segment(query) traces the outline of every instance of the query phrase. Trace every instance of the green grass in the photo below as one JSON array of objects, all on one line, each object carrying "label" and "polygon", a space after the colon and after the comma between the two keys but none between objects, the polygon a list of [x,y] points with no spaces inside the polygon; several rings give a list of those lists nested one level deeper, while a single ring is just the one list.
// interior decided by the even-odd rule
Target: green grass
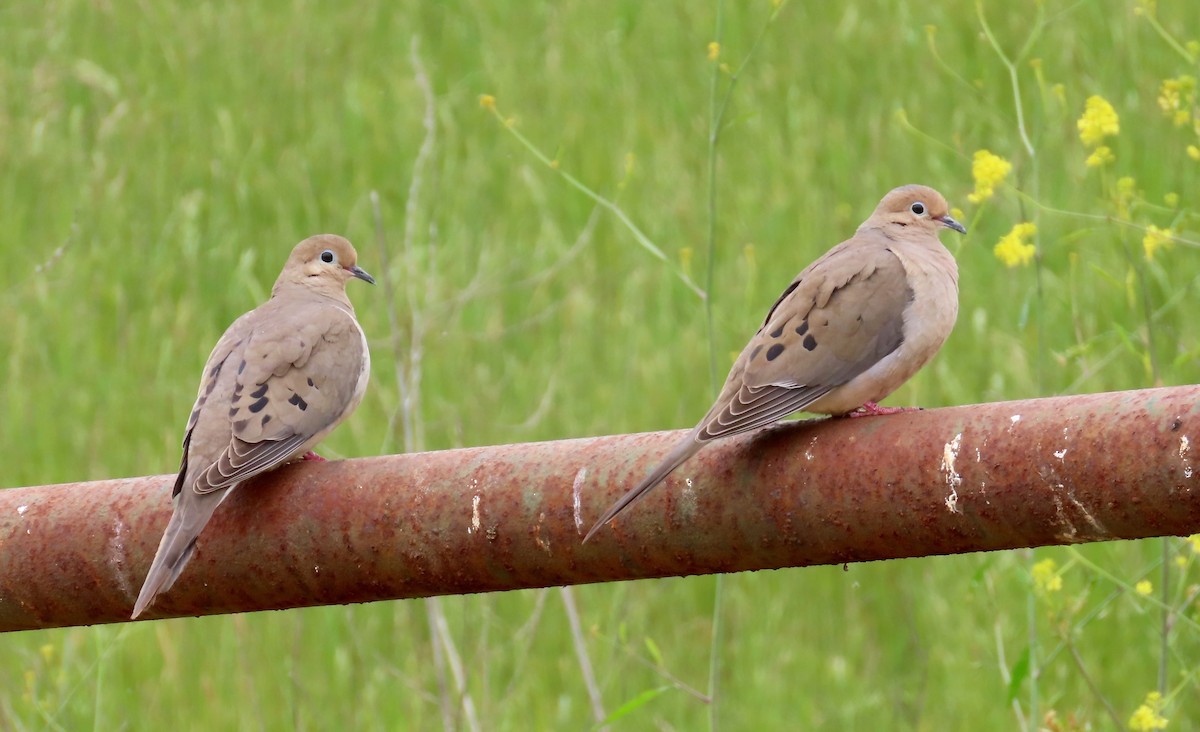
[{"label": "green grass", "polygon": [[[711,401],[710,348],[722,372],[794,272],[852,231],[891,186],[930,183],[964,211],[971,235],[953,243],[962,270],[961,319],[940,357],[890,401],[930,406],[1197,382],[1200,165],[1184,152],[1198,134],[1165,118],[1156,101],[1162,79],[1200,73],[1194,50],[1176,48],[1128,1],[989,3],[988,27],[1016,70],[1030,151],[1020,136],[1010,76],[968,2],[789,2],[767,30],[729,99],[718,153],[711,333],[702,302],[678,277],[680,267],[703,285],[709,256],[708,158],[715,3],[619,2],[102,3],[8,3],[0,9],[0,457],[3,487],[171,472],[203,359],[227,323],[263,298],[292,244],[313,232],[342,232],[358,244],[362,265],[395,286],[402,325],[391,333],[383,288],[352,291],[376,366],[364,406],[326,443],[326,453],[348,456],[691,426]],[[1159,607],[1131,590],[1145,576],[1159,598],[1164,542],[1153,541],[574,588],[586,647],[606,714],[634,701],[611,729],[1035,729],[1050,713],[1063,730],[1122,726],[1160,679]],[[0,636],[0,729],[441,729],[446,711],[456,729],[587,729],[594,717],[560,591],[547,590]],[[1172,730],[1200,730],[1200,631],[1180,619],[1170,633],[1165,712]],[[1075,122],[1093,93],[1110,100],[1122,119],[1112,166],[1088,170]],[[616,204],[671,261],[657,261],[622,224],[540,162],[478,100],[495,94],[499,114],[564,170]],[[720,61],[738,69],[773,10],[768,2],[725,4]],[[401,401],[397,371],[415,334],[422,347],[420,399],[410,433],[387,428]],[[992,200],[972,206],[971,155],[982,147],[1013,161],[1014,171]],[[1195,622],[1196,558],[1186,543],[1173,539],[1168,601]],[[1020,220],[1039,225],[1037,265],[1004,269],[991,247]],[[1182,44],[1200,27],[1200,4],[1163,2],[1157,23]],[[1140,226],[1170,226],[1187,240],[1145,261]],[[1055,559],[1064,587],[1040,592],[1029,577],[1034,560]],[[388,266],[376,240],[371,192],[378,192]],[[1119,176],[1136,180],[1133,205],[1117,207]],[[424,78],[432,94],[436,136],[426,140]],[[443,665],[448,645],[462,664],[463,690]]]}]

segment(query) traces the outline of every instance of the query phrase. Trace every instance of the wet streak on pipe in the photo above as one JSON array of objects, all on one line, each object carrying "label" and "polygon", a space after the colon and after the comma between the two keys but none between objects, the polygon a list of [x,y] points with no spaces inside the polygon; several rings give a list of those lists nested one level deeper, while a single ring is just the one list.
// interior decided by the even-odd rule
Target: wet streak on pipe
[{"label": "wet streak on pipe", "polygon": [[[584,583],[812,565],[1200,532],[1200,406],[1200,387],[1191,386],[957,407],[861,419],[829,419],[784,425],[708,447],[587,546],[579,542],[595,518],[653,465],[684,432],[649,433],[294,465],[242,485],[217,511],[184,575],[142,618],[199,615]],[[170,513],[170,475],[0,490],[0,632],[126,620]]]}]

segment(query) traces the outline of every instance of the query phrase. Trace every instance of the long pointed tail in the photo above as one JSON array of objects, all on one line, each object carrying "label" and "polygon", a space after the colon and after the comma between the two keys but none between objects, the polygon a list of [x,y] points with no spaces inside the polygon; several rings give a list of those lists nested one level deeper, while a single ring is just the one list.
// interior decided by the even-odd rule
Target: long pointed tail
[{"label": "long pointed tail", "polygon": [[136,619],[155,599],[159,594],[168,590],[179,576],[193,554],[198,536],[210,519],[216,508],[233,489],[205,494],[197,494],[189,490],[182,491],[176,499],[174,510],[132,612],[131,619]]},{"label": "long pointed tail", "polygon": [[589,540],[605,525],[642,498],[652,489],[664,480],[668,475],[702,448],[705,443],[696,440],[694,432],[680,442],[656,468],[642,481],[613,504],[588,532],[583,540],[584,544]]}]

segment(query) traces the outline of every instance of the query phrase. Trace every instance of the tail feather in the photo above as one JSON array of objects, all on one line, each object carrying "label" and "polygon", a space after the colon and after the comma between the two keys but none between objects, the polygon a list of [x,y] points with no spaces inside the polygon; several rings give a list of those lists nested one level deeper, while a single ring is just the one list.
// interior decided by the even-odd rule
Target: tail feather
[{"label": "tail feather", "polygon": [[706,443],[697,440],[695,431],[677,445],[659,465],[642,481],[613,504],[588,532],[583,540],[584,544],[591,539],[600,529],[642,498],[652,489],[662,482],[667,476],[701,449]]},{"label": "tail feather", "polygon": [[231,491],[232,487],[228,490],[204,494],[198,494],[189,490],[182,491],[176,498],[174,510],[132,612],[131,619],[135,619],[162,593],[171,587],[193,555],[198,537],[218,506]]}]

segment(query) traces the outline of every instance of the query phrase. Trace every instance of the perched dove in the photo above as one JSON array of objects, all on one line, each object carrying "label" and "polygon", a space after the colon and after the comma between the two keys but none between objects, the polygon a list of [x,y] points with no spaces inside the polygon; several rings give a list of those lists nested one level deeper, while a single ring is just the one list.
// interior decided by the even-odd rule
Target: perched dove
[{"label": "perched dove", "polygon": [[829,414],[884,414],[901,410],[881,408],[875,403],[894,391],[931,359],[951,332],[958,310],[957,263],[937,238],[942,227],[965,233],[965,228],[948,214],[948,203],[935,189],[910,184],[890,191],[851,238],[837,245],[800,273],[774,304],[761,327],[737,359],[716,402],[697,426],[645,479],[616,502],[589,531],[584,541],[647,493],[710,441],[760,428],[796,411]]},{"label": "perched dove", "polygon": [[197,538],[219,504],[243,481],[303,456],[320,459],[307,453],[357,407],[367,386],[370,363],[367,342],[344,288],[351,277],[374,284],[374,279],[356,264],[356,252],[348,240],[335,235],[318,235],[304,240],[293,249],[266,303],[238,318],[221,337],[205,364],[197,399],[184,433],[182,462],[173,490],[174,510],[131,616],[136,619],[160,593],[171,587],[193,554]]}]

